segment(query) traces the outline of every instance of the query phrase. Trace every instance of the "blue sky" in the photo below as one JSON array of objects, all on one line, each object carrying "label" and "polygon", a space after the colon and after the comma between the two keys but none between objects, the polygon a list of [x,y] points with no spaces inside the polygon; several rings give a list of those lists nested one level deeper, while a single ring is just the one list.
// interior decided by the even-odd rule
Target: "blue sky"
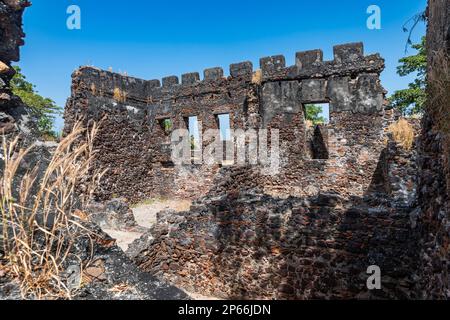
[{"label": "blue sky", "polygon": [[[382,75],[382,83],[389,92],[406,87],[411,78],[401,78],[396,75],[397,60],[403,56],[407,35],[402,30],[403,23],[426,8],[426,0],[367,0],[265,1],[260,0],[194,1],[133,1],[127,2],[111,0],[47,0],[34,2],[32,7],[26,10],[24,18],[24,29],[27,35],[25,45],[22,49],[20,65],[28,80],[36,85],[40,94],[51,98],[63,107],[70,93],[71,73],[81,65],[92,65],[106,69],[110,67],[115,71],[146,79],[157,79],[169,75],[196,71],[201,72],[207,67],[222,66],[227,74],[229,64],[246,60],[252,61],[257,69],[260,57],[278,54],[285,55],[288,65],[294,64],[295,51],[322,48],[326,60],[332,60],[332,45],[358,41],[364,41],[366,54],[378,52],[386,59],[386,69]],[[374,4],[381,8],[382,30],[370,30],[366,27],[367,7]],[[81,30],[67,30],[67,7],[74,4],[81,8]],[[422,22],[413,33],[413,41],[417,42],[426,30]],[[62,119],[58,119],[56,126],[61,129]]]}]

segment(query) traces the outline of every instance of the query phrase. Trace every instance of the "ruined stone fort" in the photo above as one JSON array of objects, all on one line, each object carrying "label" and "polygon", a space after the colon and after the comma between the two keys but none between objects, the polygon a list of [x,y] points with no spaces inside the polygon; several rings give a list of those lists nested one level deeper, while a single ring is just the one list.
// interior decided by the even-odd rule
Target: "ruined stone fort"
[{"label": "ruined stone fort", "polygon": [[[399,118],[387,105],[379,77],[385,62],[379,54],[365,55],[362,42],[334,46],[334,61],[324,61],[322,50],[297,52],[294,66],[287,66],[283,55],[261,58],[258,71],[247,61],[230,65],[228,78],[221,67],[205,69],[201,80],[199,72],[183,74],[180,81],[176,75],[157,80],[143,80],[90,67],[82,67],[73,74],[72,95],[67,104],[65,116],[67,131],[78,120],[102,123],[96,142],[98,151],[95,168],[108,170],[97,193],[102,200],[121,196],[134,201],[157,197],[195,200],[188,213],[161,212],[149,238],[143,237],[131,246],[128,253],[141,268],[182,288],[223,298],[304,299],[321,298],[416,298],[422,295],[420,251],[420,230],[415,228],[418,212],[414,211],[417,188],[417,151],[405,150],[396,144],[386,129]],[[228,115],[231,129],[264,129],[279,132],[280,156],[280,171],[273,175],[263,174],[261,166],[226,164],[219,160],[214,166],[195,162],[175,166],[171,157],[171,131],[189,128],[193,116],[201,125],[199,130],[220,129],[220,115]],[[329,102],[330,122],[312,127],[305,118],[305,105]],[[367,291],[367,267],[377,265],[383,270],[383,290]]]},{"label": "ruined stone fort", "polygon": [[[380,79],[385,60],[378,54],[365,54],[362,42],[334,46],[334,60],[324,62],[322,50],[297,52],[294,66],[287,66],[285,56],[279,55],[261,58],[258,68],[248,61],[230,65],[228,75],[219,67],[177,76],[169,76],[159,80],[145,80],[86,66],[74,71],[72,78],[72,92],[65,109],[65,132],[69,133],[80,120],[87,127],[99,124],[99,130],[94,140],[95,155],[90,176],[82,177],[76,187],[76,197],[88,192],[87,182],[99,172],[104,172],[90,208],[114,219],[123,219],[126,225],[131,214],[128,205],[159,198],[191,201],[187,211],[162,210],[157,213],[157,222],[123,252],[92,216],[88,206],[75,208],[66,214],[84,221],[90,236],[70,236],[77,259],[74,264],[61,267],[69,279],[78,273],[78,286],[90,271],[94,275],[85,286],[73,288],[77,299],[188,299],[186,292],[226,299],[449,299],[450,171],[450,28],[450,0],[427,0],[427,101],[422,119],[405,119],[415,131],[408,147],[398,142],[390,128],[398,122],[400,115],[388,105]],[[20,147],[38,146],[19,169],[21,176],[29,173],[30,163],[46,164],[52,150],[39,139],[27,105],[12,91],[13,61],[19,61],[19,47],[23,44],[22,15],[29,2],[25,0],[0,0],[0,131],[7,137],[20,136]],[[236,159],[251,152],[238,150],[234,136],[219,139],[221,151],[212,164],[202,160],[209,143],[193,143],[187,163],[174,163],[172,133],[182,128],[192,132],[196,122],[200,137],[210,129],[252,131],[266,130],[267,136],[256,136],[268,144],[267,155],[277,144],[279,153],[277,170],[271,172],[262,161],[241,163]],[[315,125],[306,119],[308,104],[329,104],[329,123]],[[2,273],[0,277],[0,299],[21,299],[19,284]],[[373,268],[381,271],[381,287],[367,286]],[[114,293],[125,285],[127,289],[118,296]],[[250,137],[242,142],[250,149]],[[9,269],[19,269],[13,262]],[[224,128],[223,116],[229,120]]]}]

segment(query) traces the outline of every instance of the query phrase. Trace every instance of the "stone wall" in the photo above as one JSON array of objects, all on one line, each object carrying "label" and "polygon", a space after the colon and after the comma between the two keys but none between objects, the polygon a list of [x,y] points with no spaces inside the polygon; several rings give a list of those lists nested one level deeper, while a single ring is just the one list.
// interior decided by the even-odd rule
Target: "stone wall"
[{"label": "stone wall", "polygon": [[[313,196],[288,196],[279,197],[267,194],[256,182],[263,181],[252,168],[229,169],[227,173],[217,179],[217,187],[202,199],[198,199],[191,207],[189,212],[180,213],[167,211],[158,213],[158,222],[148,233],[131,245],[127,253],[142,269],[188,290],[223,298],[260,299],[416,299],[420,297],[417,289],[420,271],[419,249],[421,245],[420,232],[417,227],[416,190],[417,157],[416,142],[412,150],[404,150],[387,134],[387,141],[376,170],[376,179],[362,196],[350,195],[346,192],[332,191],[319,191]],[[366,283],[368,277],[367,268],[373,265],[379,266],[382,271],[382,290],[368,290]]]},{"label": "stone wall", "polygon": [[[295,66],[286,67],[284,56],[265,57],[260,60],[260,79],[249,61],[230,65],[230,76],[225,77],[222,68],[206,69],[202,81],[198,73],[183,74],[181,84],[176,76],[167,77],[162,80],[143,80],[84,66],[73,74],[72,95],[67,104],[65,116],[67,131],[78,117],[88,121],[103,121],[96,145],[99,151],[95,166],[109,170],[98,194],[101,199],[122,196],[134,201],[149,197],[162,196],[197,198],[226,187],[223,182],[229,176],[253,175],[254,179],[232,179],[241,189],[260,187],[268,194],[310,196],[321,190],[361,196],[380,179],[374,175],[384,146],[384,130],[392,119],[392,113],[384,110],[384,89],[380,86],[379,75],[384,67],[384,60],[377,54],[364,56],[362,43],[334,46],[334,61],[323,61],[322,50],[315,50],[297,53]],[[173,122],[172,130],[187,127],[187,117],[196,116],[201,124],[200,132],[218,128],[217,116],[221,114],[230,114],[230,129],[268,129],[269,133],[279,130],[281,170],[277,175],[264,175],[262,166],[237,166],[194,164],[175,166],[171,163],[171,136],[160,123],[168,118]],[[313,159],[314,137],[306,125],[304,106],[310,103],[329,103],[331,122],[318,131],[326,149],[327,159]]]},{"label": "stone wall", "polygon": [[421,234],[422,247],[421,254],[421,276],[420,287],[422,298],[450,298],[449,262],[450,208],[450,88],[450,0],[429,0],[427,12],[428,18],[427,43],[428,63],[428,82],[426,112],[422,125],[419,166],[419,193],[418,202],[421,209],[418,219],[418,224]]}]

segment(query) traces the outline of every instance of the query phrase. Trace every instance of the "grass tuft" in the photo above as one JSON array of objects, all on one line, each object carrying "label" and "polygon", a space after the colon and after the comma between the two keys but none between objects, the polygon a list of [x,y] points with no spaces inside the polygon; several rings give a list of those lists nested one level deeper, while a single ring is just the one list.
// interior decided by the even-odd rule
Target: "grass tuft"
[{"label": "grass tuft", "polygon": [[[19,136],[9,142],[3,136],[3,169],[0,186],[0,212],[2,237],[0,261],[9,271],[10,276],[19,281],[23,298],[36,299],[70,299],[72,292],[64,275],[65,265],[68,261],[79,261],[82,266],[80,257],[71,249],[79,236],[90,236],[90,232],[83,227],[76,214],[77,208],[82,207],[94,190],[103,174],[92,173],[88,175],[94,155],[93,143],[98,127],[94,124],[90,130],[82,128],[81,123],[76,123],[70,133],[62,139],[43,174],[37,165],[23,175],[18,173],[22,163],[33,147],[25,149],[19,147]],[[83,193],[87,196],[79,196],[77,189],[81,183],[83,187]]]},{"label": "grass tuft", "polygon": [[262,71],[260,70],[256,70],[253,74],[252,79],[252,83],[255,84],[260,85],[262,82]]},{"label": "grass tuft", "polygon": [[127,98],[127,93],[119,88],[116,87],[114,90],[113,98],[118,102],[121,103],[125,103]]}]

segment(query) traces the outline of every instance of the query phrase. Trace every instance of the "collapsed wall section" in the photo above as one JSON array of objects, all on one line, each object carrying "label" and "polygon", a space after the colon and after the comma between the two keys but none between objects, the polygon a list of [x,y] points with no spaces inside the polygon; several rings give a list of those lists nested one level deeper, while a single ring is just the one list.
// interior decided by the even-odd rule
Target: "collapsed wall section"
[{"label": "collapsed wall section", "polygon": [[[411,299],[419,297],[415,289],[418,263],[417,233],[410,229],[408,208],[389,207],[388,201],[374,197],[370,199],[355,198],[348,202],[338,194],[322,194],[317,197],[282,199],[256,193],[230,193],[221,197],[203,199],[194,204],[189,212],[159,212],[158,223],[143,237],[131,245],[127,253],[142,269],[189,291],[226,299]],[[381,271],[381,286],[379,290],[369,290],[367,283],[369,266],[378,266]]]}]

